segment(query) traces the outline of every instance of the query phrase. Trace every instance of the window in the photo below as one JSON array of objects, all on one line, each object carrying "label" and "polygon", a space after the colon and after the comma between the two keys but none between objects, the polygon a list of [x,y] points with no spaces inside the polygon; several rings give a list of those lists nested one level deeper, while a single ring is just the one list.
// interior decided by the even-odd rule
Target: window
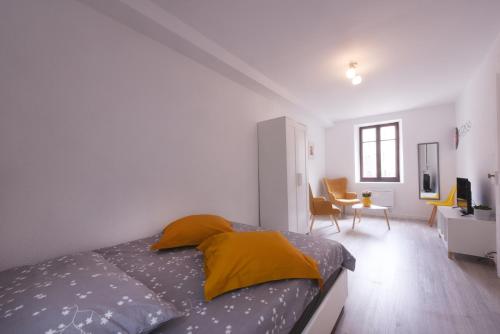
[{"label": "window", "polygon": [[359,127],[359,134],[360,171],[360,182],[400,182],[400,176],[399,138],[399,122],[381,124]]}]

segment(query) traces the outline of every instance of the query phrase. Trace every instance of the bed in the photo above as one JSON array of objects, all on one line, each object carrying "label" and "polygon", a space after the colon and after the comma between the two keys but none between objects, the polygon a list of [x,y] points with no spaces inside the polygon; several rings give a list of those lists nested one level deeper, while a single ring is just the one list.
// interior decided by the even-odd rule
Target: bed
[{"label": "bed", "polygon": [[[355,259],[341,244],[327,239],[288,232],[283,232],[286,238],[304,253],[315,258],[319,264],[321,273],[325,280],[325,288],[322,295],[315,281],[298,279],[271,282],[234,291],[218,297],[210,302],[205,302],[203,296],[203,256],[193,248],[164,251],[152,253],[148,247],[159,238],[159,234],[152,237],[97,250],[105,258],[134,278],[142,282],[161,297],[174,304],[185,316],[168,322],[156,330],[155,334],[178,333],[290,333],[299,333],[305,331],[318,333],[318,324],[329,327],[331,331],[347,297],[347,275],[345,268],[354,270]],[[301,316],[315,297],[322,298],[323,307],[316,305],[305,318]],[[238,231],[253,231],[262,229],[248,225],[233,223],[233,228]],[[321,309],[327,307],[329,311],[325,321],[321,315]],[[337,317],[331,317],[337,312]]]},{"label": "bed", "polygon": [[[178,333],[194,334],[201,333],[330,333],[341,313],[347,294],[347,270],[354,270],[356,260],[340,243],[326,239],[283,231],[284,236],[302,252],[316,259],[325,284],[321,290],[313,279],[293,279],[270,282],[229,292],[207,302],[203,293],[204,275],[202,254],[192,247],[156,252],[151,251],[149,247],[159,238],[160,234],[154,236],[84,253],[79,253],[45,261],[37,265],[17,267],[0,273],[0,332],[20,331],[24,333],[40,332],[53,334],[72,332],[83,333],[93,326],[97,326],[92,332],[104,332],[102,326],[114,326],[112,332],[149,332],[157,334]],[[252,226],[233,223],[235,231],[253,231],[262,229]],[[97,304],[86,305],[95,299]],[[38,320],[45,314],[45,321]],[[91,305],[99,305],[97,310]]]}]

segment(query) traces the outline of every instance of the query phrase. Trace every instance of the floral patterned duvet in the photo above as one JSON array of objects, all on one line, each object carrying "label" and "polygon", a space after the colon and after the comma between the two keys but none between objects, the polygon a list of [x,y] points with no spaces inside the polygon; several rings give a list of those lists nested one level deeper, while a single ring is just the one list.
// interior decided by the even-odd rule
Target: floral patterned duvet
[{"label": "floral patterned duvet", "polygon": [[[159,238],[159,234],[152,237],[126,243],[96,251],[109,261],[148,287],[166,301],[172,303],[180,311],[185,314],[179,318],[173,319],[156,329],[153,333],[184,333],[188,334],[203,333],[288,333],[300,317],[306,307],[319,292],[316,282],[312,280],[294,279],[271,282],[227,293],[209,302],[205,302],[203,291],[204,277],[202,253],[193,248],[187,248],[158,252],[151,252],[148,247]],[[318,260],[321,273],[326,281],[340,266],[354,271],[355,259],[340,243],[326,239],[283,231],[284,236],[304,253]],[[235,230],[240,231],[261,230],[253,226],[233,223]]]}]

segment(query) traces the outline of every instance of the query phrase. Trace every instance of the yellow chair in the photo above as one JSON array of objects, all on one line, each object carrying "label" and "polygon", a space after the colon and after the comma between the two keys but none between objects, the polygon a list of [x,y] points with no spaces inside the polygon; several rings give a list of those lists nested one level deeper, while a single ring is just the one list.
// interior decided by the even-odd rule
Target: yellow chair
[{"label": "yellow chair", "polygon": [[326,191],[331,202],[334,204],[342,207],[342,215],[346,214],[345,213],[345,208],[347,205],[352,206],[352,205],[360,203],[360,201],[357,197],[357,194],[354,192],[347,192],[347,178],[342,178],[332,179],[324,178],[323,180]]},{"label": "yellow chair", "polygon": [[433,206],[433,209],[430,217],[428,223],[429,226],[433,226],[435,218],[437,211],[437,207],[440,206],[446,206],[450,207],[455,205],[455,200],[456,190],[457,192],[456,186],[453,186],[451,190],[448,195],[447,199],[443,201],[427,201],[426,203]]},{"label": "yellow chair", "polygon": [[312,233],[313,226],[316,216],[329,216],[332,221],[332,226],[335,222],[339,233],[340,229],[336,217],[341,213],[340,209],[330,202],[323,197],[314,197],[311,188],[309,184],[309,202],[311,217],[310,229],[310,233]]}]

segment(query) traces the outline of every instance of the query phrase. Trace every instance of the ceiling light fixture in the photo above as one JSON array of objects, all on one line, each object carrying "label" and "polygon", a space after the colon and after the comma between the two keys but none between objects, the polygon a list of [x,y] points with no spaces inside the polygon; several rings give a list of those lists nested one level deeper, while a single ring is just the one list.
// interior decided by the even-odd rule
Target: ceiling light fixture
[{"label": "ceiling light fixture", "polygon": [[357,66],[358,66],[357,62],[351,62],[347,71],[346,72],[346,77],[351,80],[352,84],[354,85],[358,85],[362,82],[362,78],[357,72]]},{"label": "ceiling light fixture", "polygon": [[359,85],[362,81],[362,77],[359,75],[355,76],[352,80],[352,84],[355,85]]},{"label": "ceiling light fixture", "polygon": [[350,62],[349,68],[346,72],[346,77],[349,79],[353,79],[356,75],[357,74],[356,71],[357,63],[353,62],[351,64]]}]

